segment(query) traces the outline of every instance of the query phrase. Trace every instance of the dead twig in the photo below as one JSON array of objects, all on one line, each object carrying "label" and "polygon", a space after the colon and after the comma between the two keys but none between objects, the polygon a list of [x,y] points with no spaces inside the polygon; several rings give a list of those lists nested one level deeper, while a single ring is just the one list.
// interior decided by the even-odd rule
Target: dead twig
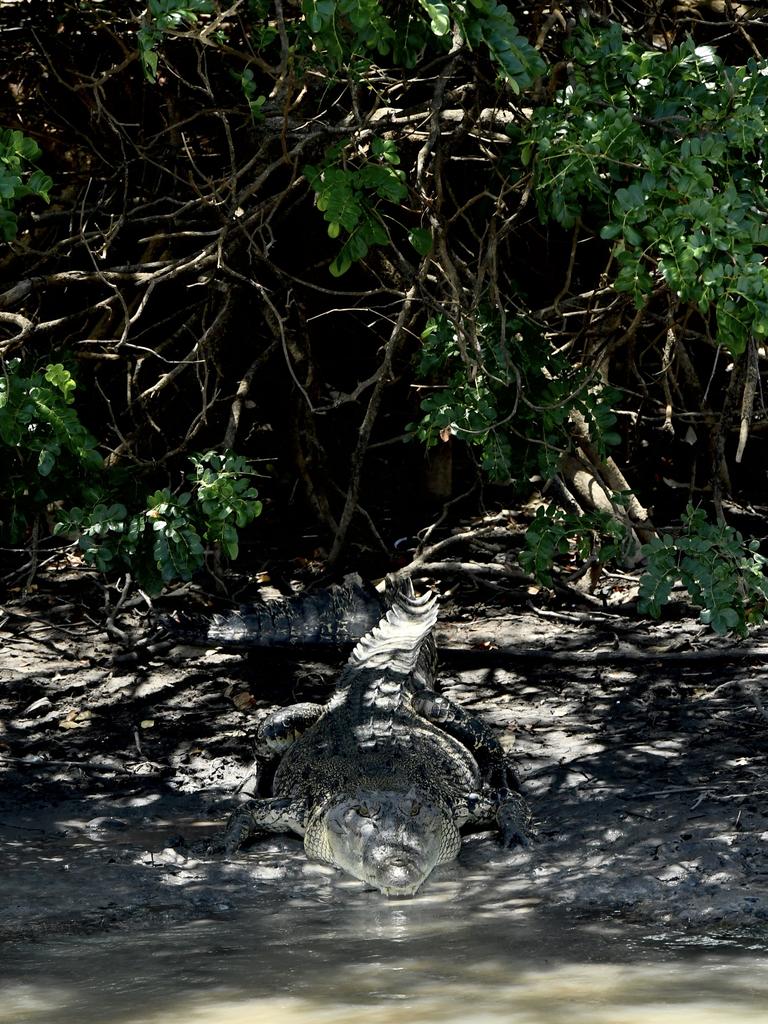
[{"label": "dead twig", "polygon": [[377,416],[384,389],[388,384],[394,354],[410,312],[418,289],[418,285],[426,265],[422,263],[422,269],[418,276],[417,281],[406,293],[396,322],[391,332],[385,348],[384,356],[379,368],[378,377],[371,394],[363,421],[360,428],[358,441],[352,456],[350,477],[346,500],[328,559],[329,566],[335,565],[345,545],[348,532],[358,501],[363,465],[371,432]]}]

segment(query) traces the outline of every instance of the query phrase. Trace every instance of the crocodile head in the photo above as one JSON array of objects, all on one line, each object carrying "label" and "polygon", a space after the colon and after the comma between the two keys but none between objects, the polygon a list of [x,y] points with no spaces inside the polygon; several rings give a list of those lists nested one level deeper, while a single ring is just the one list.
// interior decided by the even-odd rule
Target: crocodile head
[{"label": "crocodile head", "polygon": [[415,787],[406,792],[361,790],[350,796],[330,802],[309,823],[305,837],[305,846],[309,855],[330,863],[378,889],[387,897],[413,896],[435,866],[456,857],[460,846],[460,836],[451,814]]}]

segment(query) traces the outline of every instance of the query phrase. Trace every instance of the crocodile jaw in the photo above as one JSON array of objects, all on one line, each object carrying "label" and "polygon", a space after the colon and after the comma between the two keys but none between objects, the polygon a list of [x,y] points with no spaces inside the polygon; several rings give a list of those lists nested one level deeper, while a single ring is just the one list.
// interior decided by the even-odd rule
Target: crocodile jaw
[{"label": "crocodile jaw", "polygon": [[378,889],[387,897],[408,897],[414,895],[431,872],[437,861],[434,851],[415,845],[406,845],[394,835],[374,837],[363,849],[359,862],[353,865],[357,877]]},{"label": "crocodile jaw", "polygon": [[382,791],[358,791],[351,797],[327,804],[309,823],[305,837],[305,848],[310,856],[330,863],[391,897],[412,897],[437,864],[456,857],[461,839],[450,815],[414,788],[405,793]]}]

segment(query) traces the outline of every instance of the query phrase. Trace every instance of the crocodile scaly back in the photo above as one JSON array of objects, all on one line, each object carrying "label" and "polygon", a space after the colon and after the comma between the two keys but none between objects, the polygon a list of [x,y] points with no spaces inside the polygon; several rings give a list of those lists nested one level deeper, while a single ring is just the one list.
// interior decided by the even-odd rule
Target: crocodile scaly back
[{"label": "crocodile scaly back", "polygon": [[438,596],[432,591],[419,597],[415,596],[411,580],[407,580],[394,593],[391,606],[376,626],[357,643],[351,654],[346,667],[346,671],[387,667],[405,675],[428,676],[422,681],[431,686],[429,678],[433,673],[435,653],[432,632],[438,618]]}]

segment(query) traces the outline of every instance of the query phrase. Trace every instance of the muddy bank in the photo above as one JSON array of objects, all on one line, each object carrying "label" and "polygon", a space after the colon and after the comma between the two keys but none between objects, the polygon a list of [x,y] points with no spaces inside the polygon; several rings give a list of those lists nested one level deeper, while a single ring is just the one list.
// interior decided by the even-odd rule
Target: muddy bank
[{"label": "muddy bank", "polygon": [[[537,843],[529,851],[503,851],[490,836],[471,836],[457,862],[437,870],[424,889],[424,899],[448,899],[466,907],[555,907],[576,917],[598,915],[695,929],[768,927],[768,789],[766,723],[761,703],[760,660],[731,655],[691,623],[631,627],[617,619],[465,609],[443,618],[440,635],[443,692],[489,721],[516,755],[520,777],[536,818]],[[298,839],[278,837],[254,846],[230,863],[201,853],[234,804],[236,787],[247,777],[252,740],[261,717],[278,704],[327,698],[343,655],[267,651],[242,654],[179,646],[146,663],[133,662],[87,623],[60,625],[18,616],[7,619],[0,634],[0,835],[2,846],[0,938],[18,940],[50,934],[132,928],[236,914],[269,901],[303,901],[309,908],[340,899],[366,901],[382,898],[330,868],[307,862]]]}]

